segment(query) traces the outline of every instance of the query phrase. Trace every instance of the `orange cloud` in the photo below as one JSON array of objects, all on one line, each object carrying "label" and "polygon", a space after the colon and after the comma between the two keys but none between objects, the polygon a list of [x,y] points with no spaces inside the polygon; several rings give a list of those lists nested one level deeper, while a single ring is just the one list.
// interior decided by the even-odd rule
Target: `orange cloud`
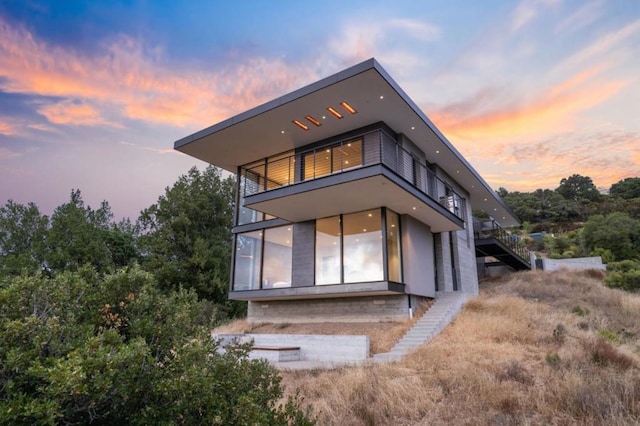
[{"label": "orange cloud", "polygon": [[631,82],[627,81],[594,81],[593,77],[599,73],[601,67],[583,71],[555,86],[551,87],[529,102],[519,105],[506,104],[489,111],[474,112],[483,105],[478,103],[477,95],[472,96],[456,110],[468,110],[467,115],[455,115],[448,113],[446,107],[430,115],[434,122],[447,134],[463,140],[486,138],[516,137],[561,129],[566,127],[576,113],[586,110],[603,102],[616,94]]},{"label": "orange cloud", "polygon": [[[176,71],[169,68],[158,56],[147,55],[139,43],[130,38],[120,37],[89,56],[73,51],[51,46],[37,39],[25,29],[12,26],[0,18],[0,75],[5,77],[0,84],[0,89],[12,93],[26,93],[67,98],[67,104],[45,107],[38,110],[54,124],[93,124],[102,121],[97,105],[120,113],[129,118],[181,126],[190,125],[206,125],[253,106],[280,92],[302,78],[314,75],[309,72],[300,73],[278,60],[270,61],[259,58],[250,60],[240,67],[222,67],[214,72],[194,70]],[[71,105],[71,100],[85,102],[83,107]],[[269,85],[264,85],[264,75],[273,77]]]},{"label": "orange cloud", "polygon": [[47,118],[48,121],[54,124],[94,125],[97,124],[106,124],[106,121],[101,118],[99,112],[94,108],[89,105],[82,103],[76,103],[68,101],[65,101],[54,104],[46,105],[39,108],[38,112]]}]

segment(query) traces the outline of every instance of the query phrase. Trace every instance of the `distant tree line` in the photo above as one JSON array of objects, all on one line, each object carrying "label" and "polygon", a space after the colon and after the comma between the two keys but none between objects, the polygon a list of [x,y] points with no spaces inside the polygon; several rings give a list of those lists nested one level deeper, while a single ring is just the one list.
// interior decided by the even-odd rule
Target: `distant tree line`
[{"label": "distant tree line", "polygon": [[116,222],[106,200],[96,210],[84,204],[80,190],[72,190],[69,201],[57,207],[50,217],[42,214],[34,203],[23,205],[10,200],[0,208],[0,424],[24,425],[43,424],[313,424],[296,396],[280,404],[283,391],[277,371],[264,361],[248,360],[248,347],[241,346],[221,354],[216,342],[210,338],[210,329],[218,322],[245,313],[243,304],[227,301],[231,247],[231,234],[234,206],[234,178],[223,178],[219,170],[209,166],[204,172],[193,168],[160,196],[155,204],[143,210],[135,222],[128,219]]},{"label": "distant tree line", "polygon": [[[604,262],[608,264],[610,273],[605,282],[609,285],[630,290],[640,289],[640,177],[632,177],[624,179],[612,185],[608,194],[601,194],[597,189],[589,177],[576,174],[561,180],[559,186],[555,190],[539,189],[529,193],[523,192],[509,192],[501,187],[497,192],[511,209],[523,222],[522,237],[532,250],[545,252],[550,258],[567,258],[589,256],[601,256]],[[535,240],[527,236],[533,231],[546,233],[542,239]]]}]

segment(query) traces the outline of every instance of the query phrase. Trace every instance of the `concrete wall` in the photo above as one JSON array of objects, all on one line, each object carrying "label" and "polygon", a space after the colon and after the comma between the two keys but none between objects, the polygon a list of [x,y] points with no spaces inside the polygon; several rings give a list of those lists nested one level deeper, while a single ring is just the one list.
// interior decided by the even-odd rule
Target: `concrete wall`
[{"label": "concrete wall", "polygon": [[406,286],[406,293],[435,298],[435,284],[434,251],[433,235],[428,226],[408,215],[401,215],[403,280]]},{"label": "concrete wall", "polygon": [[579,258],[563,259],[542,259],[543,270],[550,271],[565,269],[579,270],[592,269],[597,269],[606,270],[606,265],[602,263],[602,260],[600,256],[594,257]]},{"label": "concrete wall", "polygon": [[285,334],[212,334],[212,338],[221,340],[221,346],[223,347],[234,342],[240,342],[244,343],[253,340],[253,346],[259,346],[300,347],[300,360],[315,361],[360,363],[365,361],[369,358],[370,348],[369,336],[363,335],[307,335]]},{"label": "concrete wall", "polygon": [[[457,258],[455,263],[458,273],[458,287],[460,291],[475,295],[479,294],[478,277],[473,228],[473,217],[471,207],[467,201],[464,212],[465,214],[465,229],[453,232],[454,240],[454,256]],[[455,190],[469,201],[469,195],[462,187],[456,186]]]},{"label": "concrete wall", "polygon": [[292,270],[292,287],[314,286],[315,270],[315,221],[308,221],[293,224]]},{"label": "concrete wall", "polygon": [[333,298],[283,300],[271,301],[255,301],[249,302],[248,311],[248,321],[256,323],[262,322],[273,323],[291,323],[302,322],[306,323],[329,322],[378,322],[401,321],[409,318],[409,303],[407,295],[382,295],[380,296],[372,296]]}]

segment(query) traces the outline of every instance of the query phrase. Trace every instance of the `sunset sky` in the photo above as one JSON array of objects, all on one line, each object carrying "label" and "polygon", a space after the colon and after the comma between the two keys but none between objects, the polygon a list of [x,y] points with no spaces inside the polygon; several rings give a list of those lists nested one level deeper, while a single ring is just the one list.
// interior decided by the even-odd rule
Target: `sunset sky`
[{"label": "sunset sky", "polygon": [[135,217],[193,165],[203,168],[205,164],[172,150],[174,141],[245,110],[374,56],[493,188],[523,191],[557,187],[561,179],[575,173],[591,177],[597,186],[606,189],[622,178],[640,176],[640,0],[569,1],[557,0],[493,1],[288,1],[73,1],[1,0],[0,5],[0,205],[11,199],[19,203],[35,202],[46,215],[68,200],[72,187],[81,189],[85,202],[96,208],[106,198],[117,217]]}]

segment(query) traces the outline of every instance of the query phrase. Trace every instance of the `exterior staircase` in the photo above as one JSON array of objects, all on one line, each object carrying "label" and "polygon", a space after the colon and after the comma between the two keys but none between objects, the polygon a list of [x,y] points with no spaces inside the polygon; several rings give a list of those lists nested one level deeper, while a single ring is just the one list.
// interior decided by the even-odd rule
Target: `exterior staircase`
[{"label": "exterior staircase", "polygon": [[375,354],[373,358],[375,362],[397,361],[419,346],[427,343],[439,334],[455,317],[460,311],[465,302],[469,299],[471,295],[459,292],[438,292],[434,303],[392,349],[390,352],[386,353]]}]

